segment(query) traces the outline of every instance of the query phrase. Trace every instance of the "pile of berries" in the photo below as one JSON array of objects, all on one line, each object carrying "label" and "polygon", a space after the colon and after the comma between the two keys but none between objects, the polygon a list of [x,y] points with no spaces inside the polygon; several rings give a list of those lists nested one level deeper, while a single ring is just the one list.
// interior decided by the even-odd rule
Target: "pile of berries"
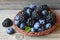
[{"label": "pile of berries", "polygon": [[15,30],[11,27],[10,26],[14,25],[13,24],[12,20],[8,18],[6,18],[2,23],[3,27],[8,27],[6,30],[6,33],[10,34],[14,34],[15,32]]},{"label": "pile of berries", "polygon": [[29,7],[25,7],[22,11],[22,13],[21,13],[15,17],[15,19],[14,24],[18,26],[16,27],[20,27],[19,28],[26,31],[27,32],[42,32],[42,31],[50,29],[55,23],[56,22],[56,18],[55,14],[51,11],[49,7],[46,5],[37,6],[33,4],[32,3]]}]

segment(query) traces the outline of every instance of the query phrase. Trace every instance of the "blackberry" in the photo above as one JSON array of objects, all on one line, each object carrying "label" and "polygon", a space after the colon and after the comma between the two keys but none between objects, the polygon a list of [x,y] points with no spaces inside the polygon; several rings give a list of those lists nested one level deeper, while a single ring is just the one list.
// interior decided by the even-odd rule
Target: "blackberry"
[{"label": "blackberry", "polygon": [[55,24],[56,20],[56,15],[55,17],[54,13],[50,13],[52,14],[49,14],[46,18],[47,23],[51,23],[52,25]]},{"label": "blackberry", "polygon": [[41,18],[42,14],[41,16],[41,13],[35,10],[32,12],[31,18],[33,18],[37,20]]},{"label": "blackberry", "polygon": [[23,12],[19,15],[19,21],[22,22],[26,22],[27,18],[28,18],[26,14]]},{"label": "blackberry", "polygon": [[2,23],[3,26],[6,27],[12,26],[13,24],[12,20],[8,18],[6,18]]},{"label": "blackberry", "polygon": [[29,18],[28,19],[26,23],[28,25],[32,27],[36,21],[35,19]]},{"label": "blackberry", "polygon": [[44,10],[49,10],[49,7],[47,5],[43,5],[40,7]]}]

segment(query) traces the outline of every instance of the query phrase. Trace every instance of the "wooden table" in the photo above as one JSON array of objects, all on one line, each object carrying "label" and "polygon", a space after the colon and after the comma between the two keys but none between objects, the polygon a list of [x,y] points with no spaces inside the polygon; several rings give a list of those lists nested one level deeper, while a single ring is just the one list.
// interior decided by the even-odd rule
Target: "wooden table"
[{"label": "wooden table", "polygon": [[[6,27],[4,27],[3,28],[2,23],[5,18],[9,18],[13,20],[13,19],[18,12],[20,10],[0,10],[0,40],[60,40],[60,19],[59,22],[57,23],[57,27],[55,31],[48,35],[44,36],[36,37],[32,37],[26,36],[20,33],[16,32],[15,34],[11,35],[8,34],[4,31],[6,31]],[[59,17],[60,18],[60,10],[55,10],[55,11]]]}]

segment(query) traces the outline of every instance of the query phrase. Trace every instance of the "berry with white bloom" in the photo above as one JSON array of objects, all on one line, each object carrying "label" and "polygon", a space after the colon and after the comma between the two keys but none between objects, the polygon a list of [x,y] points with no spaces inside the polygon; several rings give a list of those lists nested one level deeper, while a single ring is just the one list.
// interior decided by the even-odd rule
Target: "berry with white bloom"
[{"label": "berry with white bloom", "polygon": [[42,13],[44,16],[47,16],[48,14],[47,10],[43,10]]},{"label": "berry with white bloom", "polygon": [[21,23],[20,26],[21,29],[25,29],[25,23]]},{"label": "berry with white bloom", "polygon": [[35,32],[35,28],[31,28],[31,32]]},{"label": "berry with white bloom", "polygon": [[37,21],[34,25],[34,28],[37,29],[40,27],[40,23],[38,22]]},{"label": "berry with white bloom", "polygon": [[39,22],[41,24],[45,24],[45,20],[44,19],[40,19]]},{"label": "berry with white bloom", "polygon": [[34,9],[36,8],[36,5],[35,4],[31,4],[29,7],[29,8]]},{"label": "berry with white bloom", "polygon": [[51,26],[51,23],[47,23],[45,27],[47,29],[51,28],[52,24]]}]

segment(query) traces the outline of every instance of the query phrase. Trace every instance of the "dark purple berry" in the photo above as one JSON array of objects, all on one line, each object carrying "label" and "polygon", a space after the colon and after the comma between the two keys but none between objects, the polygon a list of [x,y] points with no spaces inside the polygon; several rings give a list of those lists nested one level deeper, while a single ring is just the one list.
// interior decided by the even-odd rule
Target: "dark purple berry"
[{"label": "dark purple berry", "polygon": [[3,26],[6,27],[12,26],[13,24],[12,20],[8,18],[6,18],[2,23]]},{"label": "dark purple berry", "polygon": [[26,25],[33,26],[36,21],[35,19],[29,18],[28,19],[26,23],[28,24]]}]

